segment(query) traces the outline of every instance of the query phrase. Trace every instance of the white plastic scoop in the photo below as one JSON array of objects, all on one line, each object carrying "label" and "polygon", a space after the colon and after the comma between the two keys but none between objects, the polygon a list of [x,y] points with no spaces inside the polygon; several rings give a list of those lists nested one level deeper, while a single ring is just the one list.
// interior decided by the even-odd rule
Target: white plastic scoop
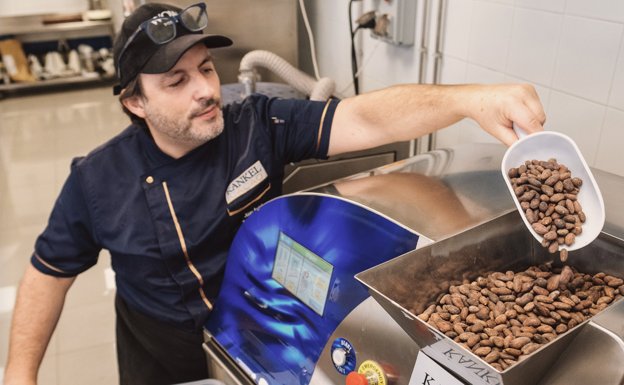
[{"label": "white plastic scoop", "polygon": [[578,200],[586,216],[586,222],[582,224],[582,233],[575,238],[575,242],[570,246],[560,245],[558,249],[565,248],[569,251],[575,250],[585,246],[593,241],[599,234],[604,226],[605,218],[604,202],[599,188],[590,169],[574,141],[566,135],[550,131],[545,131],[528,135],[514,123],[513,127],[520,140],[514,143],[507,151],[502,160],[501,171],[511,194],[525,224],[534,237],[541,243],[543,237],[535,232],[525,215],[515,194],[508,175],[509,169],[525,164],[525,161],[534,159],[546,161],[551,158],[555,158],[559,164],[565,165],[572,173],[572,177],[578,177],[584,180],[578,195]]}]

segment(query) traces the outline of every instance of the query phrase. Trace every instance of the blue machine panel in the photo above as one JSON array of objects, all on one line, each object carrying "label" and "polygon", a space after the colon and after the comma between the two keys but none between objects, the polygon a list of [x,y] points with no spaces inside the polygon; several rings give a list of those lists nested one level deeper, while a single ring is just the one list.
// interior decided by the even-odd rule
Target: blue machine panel
[{"label": "blue machine panel", "polygon": [[[364,208],[336,198],[318,195],[293,195],[279,198],[267,203],[251,215],[240,228],[230,250],[223,284],[213,312],[205,327],[238,364],[252,373],[256,383],[263,379],[269,384],[308,384],[320,354],[335,329],[352,310],[369,296],[365,288],[352,277],[356,274],[416,248],[418,235]],[[273,278],[276,250],[280,241],[280,234],[286,242],[290,240],[327,262],[317,261],[329,275],[320,275],[321,279],[329,278],[324,308],[313,310],[308,297],[300,293],[299,298]]]}]

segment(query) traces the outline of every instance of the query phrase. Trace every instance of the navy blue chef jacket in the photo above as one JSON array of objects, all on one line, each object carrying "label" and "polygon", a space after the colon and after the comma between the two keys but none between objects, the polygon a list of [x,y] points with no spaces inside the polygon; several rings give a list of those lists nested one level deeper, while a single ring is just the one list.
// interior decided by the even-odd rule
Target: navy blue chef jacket
[{"label": "navy blue chef jacket", "polygon": [[70,174],[54,207],[47,227],[36,243],[31,262],[42,273],[60,277],[73,277],[94,265],[102,248],[110,250],[119,295],[134,309],[188,331],[199,331],[210,314],[213,300],[217,297],[221,285],[227,254],[234,236],[246,215],[262,204],[280,195],[285,164],[309,158],[326,158],[328,149],[331,123],[338,101],[322,102],[273,99],[254,94],[241,103],[223,108],[225,126],[222,134],[178,159],[165,155],[139,126],[131,125],[119,135],[87,155],[73,160]]}]

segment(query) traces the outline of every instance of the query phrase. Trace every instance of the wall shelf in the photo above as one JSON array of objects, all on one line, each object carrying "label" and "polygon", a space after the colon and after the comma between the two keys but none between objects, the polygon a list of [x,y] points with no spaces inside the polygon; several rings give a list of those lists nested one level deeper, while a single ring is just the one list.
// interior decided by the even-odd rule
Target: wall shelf
[{"label": "wall shelf", "polygon": [[[43,24],[44,15],[27,15],[29,16],[0,17],[0,36],[9,36],[14,37],[24,43],[48,42],[63,39],[76,39],[107,36],[114,41],[114,25],[112,20],[67,22],[50,24]],[[41,90],[59,86],[86,85],[92,83],[109,83],[114,80],[114,76],[102,76],[94,77],[74,76],[72,77],[65,77],[28,83],[20,83],[0,84],[0,93],[4,94],[30,90]]]}]

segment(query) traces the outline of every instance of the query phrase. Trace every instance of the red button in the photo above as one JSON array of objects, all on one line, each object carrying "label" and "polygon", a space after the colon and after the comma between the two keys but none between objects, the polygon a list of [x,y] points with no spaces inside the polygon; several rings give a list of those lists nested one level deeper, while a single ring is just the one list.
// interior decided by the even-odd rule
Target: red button
[{"label": "red button", "polygon": [[357,372],[352,372],[347,375],[346,381],[346,385],[369,385],[365,375]]}]

